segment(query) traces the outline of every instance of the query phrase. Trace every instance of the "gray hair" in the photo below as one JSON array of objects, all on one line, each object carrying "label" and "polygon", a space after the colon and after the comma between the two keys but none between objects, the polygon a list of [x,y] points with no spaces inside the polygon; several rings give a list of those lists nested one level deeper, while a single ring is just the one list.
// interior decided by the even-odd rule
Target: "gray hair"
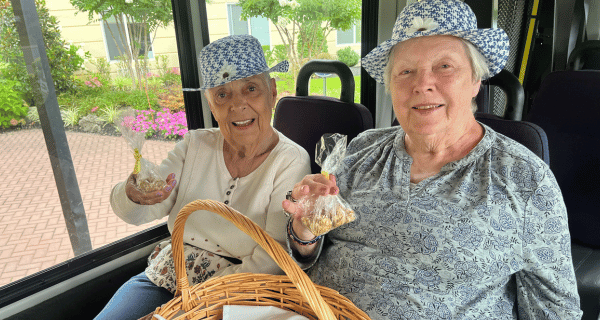
[{"label": "gray hair", "polygon": [[263,76],[267,85],[268,90],[272,89],[271,88],[271,81],[270,81],[272,78],[269,71],[267,71],[262,73]]},{"label": "gray hair", "polygon": [[[490,77],[490,70],[486,59],[476,47],[474,44],[467,40],[458,37],[464,45],[472,67],[472,75],[474,80],[483,80]],[[388,94],[390,93],[390,81],[392,69],[392,66],[394,62],[395,53],[398,47],[398,44],[394,45],[390,51],[388,57],[388,62],[385,67],[384,74],[384,83],[385,89]],[[473,98],[472,105],[472,113],[476,112],[478,106]]]}]

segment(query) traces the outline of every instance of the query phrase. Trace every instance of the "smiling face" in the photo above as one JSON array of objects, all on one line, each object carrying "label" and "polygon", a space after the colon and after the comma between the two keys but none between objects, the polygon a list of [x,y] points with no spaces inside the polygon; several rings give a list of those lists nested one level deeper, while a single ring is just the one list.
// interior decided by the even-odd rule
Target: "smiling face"
[{"label": "smiling face", "polygon": [[217,122],[226,142],[235,149],[239,151],[247,151],[256,150],[260,147],[260,143],[270,137],[274,132],[270,123],[275,100],[277,94],[275,80],[269,79],[263,74],[237,80],[206,90],[205,95],[208,101],[211,111]]},{"label": "smiling face", "polygon": [[463,134],[468,126],[476,122],[471,110],[472,100],[478,93],[481,81],[473,78],[471,63],[464,44],[458,38],[451,36],[426,36],[411,39],[400,43],[391,52],[394,56],[390,58],[390,72],[389,85],[395,114],[401,126],[410,138],[431,138],[451,139]]}]

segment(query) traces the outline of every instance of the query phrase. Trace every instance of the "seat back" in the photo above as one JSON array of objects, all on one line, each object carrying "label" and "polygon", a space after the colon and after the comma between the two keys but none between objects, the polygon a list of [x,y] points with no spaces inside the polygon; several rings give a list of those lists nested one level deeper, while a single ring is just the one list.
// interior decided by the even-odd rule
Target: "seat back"
[{"label": "seat back", "polygon": [[[315,148],[322,135],[328,133],[338,133],[346,135],[348,142],[363,131],[373,128],[373,119],[369,110],[363,105],[354,103],[354,91],[355,87],[354,78],[351,71],[346,64],[339,61],[327,60],[312,60],[303,66],[299,72],[296,88],[296,96],[282,97],[277,104],[274,116],[273,127],[295,142],[306,149],[311,159],[311,169],[314,174],[320,172],[320,168],[315,162]],[[311,75],[316,72],[331,73],[336,73],[340,78],[342,86],[340,99],[322,96],[308,96],[308,86]]]},{"label": "seat back", "polygon": [[568,68],[571,70],[600,70],[600,40],[588,40],[581,43],[577,44],[573,50],[570,54],[568,60]]},{"label": "seat back", "polygon": [[600,145],[597,140],[600,135],[600,71],[558,71],[549,74],[543,80],[526,119],[542,127],[547,134],[551,161],[550,166],[561,189],[568,213],[572,240],[594,246],[600,246],[600,184]]},{"label": "seat back", "polygon": [[502,71],[489,79],[482,81],[482,88],[476,98],[476,100],[478,107],[478,112],[485,113],[493,113],[489,105],[493,102],[493,98],[490,95],[490,87],[501,89],[506,98],[505,105],[504,114],[497,116],[510,120],[520,120],[522,119],[525,96],[524,89],[517,77],[507,70],[503,69]]},{"label": "seat back", "polygon": [[495,131],[504,135],[520,143],[537,155],[546,163],[550,165],[550,160],[548,140],[547,136],[543,129],[537,125],[533,123],[525,121],[520,121],[506,120],[494,115],[483,113],[476,113],[475,116],[478,121],[489,126]]},{"label": "seat back", "polygon": [[[480,122],[487,125],[495,131],[504,135],[520,143],[529,149],[541,158],[545,163],[549,164],[550,162],[548,139],[543,129],[537,125],[533,123],[525,121],[506,120],[498,116],[487,113],[476,112],[474,117]],[[397,119],[395,119],[391,126],[399,125]]]}]

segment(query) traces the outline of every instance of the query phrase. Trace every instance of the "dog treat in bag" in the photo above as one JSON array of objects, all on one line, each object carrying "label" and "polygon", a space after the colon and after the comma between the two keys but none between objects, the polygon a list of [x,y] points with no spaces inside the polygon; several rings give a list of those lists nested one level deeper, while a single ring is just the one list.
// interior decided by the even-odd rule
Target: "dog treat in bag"
[{"label": "dog treat in bag", "polygon": [[117,121],[117,125],[122,135],[130,146],[135,158],[135,163],[133,173],[137,175],[136,180],[137,188],[146,193],[161,190],[166,186],[165,180],[161,178],[156,165],[142,156],[142,148],[146,140],[145,133],[136,122],[136,114],[132,111],[128,111],[123,113]]},{"label": "dog treat in bag", "polygon": [[[315,199],[307,197],[300,200],[300,205],[304,208],[313,208],[310,212],[301,219],[302,223],[316,236],[324,234],[342,225],[356,220],[356,215],[354,211],[344,199],[338,195],[327,195],[318,197]],[[346,146],[347,136],[339,134],[324,134],[316,145],[315,162],[321,166],[321,173],[329,179],[329,173],[335,172],[342,163],[346,150]]]}]

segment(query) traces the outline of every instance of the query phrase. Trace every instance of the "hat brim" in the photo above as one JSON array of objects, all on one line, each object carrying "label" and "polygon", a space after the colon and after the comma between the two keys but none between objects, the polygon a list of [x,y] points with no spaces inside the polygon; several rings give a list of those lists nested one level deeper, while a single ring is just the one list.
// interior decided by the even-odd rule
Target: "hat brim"
[{"label": "hat brim", "polygon": [[279,62],[278,64],[268,70],[268,72],[287,72],[289,69],[289,62],[284,60],[284,61]]},{"label": "hat brim", "polygon": [[389,52],[393,46],[403,41],[418,37],[437,35],[452,35],[470,41],[480,52],[485,57],[490,73],[490,77],[499,73],[504,67],[508,58],[509,48],[509,38],[503,29],[492,29],[455,30],[444,32],[424,32],[420,34],[405,37],[397,39],[391,39],[383,42],[361,59],[361,65],[376,81],[382,84],[384,83],[384,72],[389,60]]},{"label": "hat brim", "polygon": [[260,70],[262,69],[256,70],[251,71],[253,72],[242,72],[238,73],[234,76],[233,76],[225,82],[221,83],[217,85],[213,84],[205,84],[199,89],[205,90],[220,86],[233,81],[250,77],[266,72],[287,72],[289,69],[289,62],[284,60],[280,62],[276,65],[268,69]]}]

